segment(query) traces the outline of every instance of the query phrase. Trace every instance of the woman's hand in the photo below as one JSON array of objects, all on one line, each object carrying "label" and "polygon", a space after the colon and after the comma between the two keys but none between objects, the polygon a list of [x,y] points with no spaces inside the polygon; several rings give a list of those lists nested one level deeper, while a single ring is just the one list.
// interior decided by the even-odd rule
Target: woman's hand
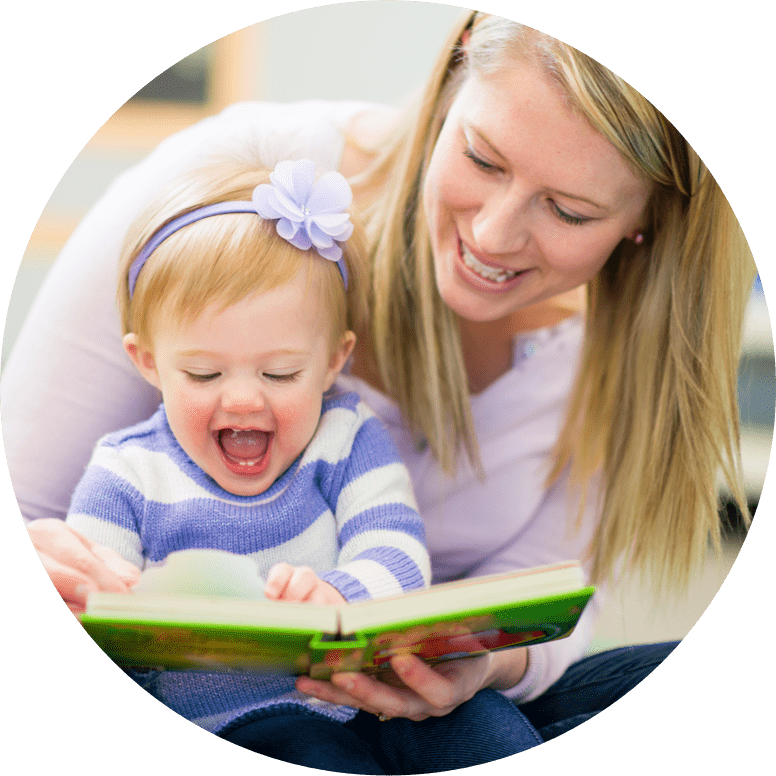
[{"label": "woman's hand", "polygon": [[378,678],[359,673],[337,673],[332,676],[331,682],[313,680],[305,676],[297,678],[296,686],[299,691],[329,702],[359,708],[371,713],[388,717],[405,717],[414,721],[421,721],[429,717],[446,715],[481,689],[489,686],[506,687],[516,683],[525,670],[526,658],[524,648],[500,653],[487,653],[481,656],[443,662],[432,668],[414,655],[399,655],[391,658],[392,676]]},{"label": "woman's hand", "polygon": [[271,568],[268,574],[264,592],[266,597],[275,600],[279,600],[338,605],[346,602],[344,598],[337,589],[319,578],[311,568],[302,566],[296,567],[286,563],[278,563]]},{"label": "woman's hand", "polygon": [[131,586],[137,582],[141,571],[112,550],[92,542],[57,518],[47,518],[31,521],[28,525],[28,532],[39,557],[58,592],[73,613],[78,615],[84,611],[88,594],[95,591],[128,592]]}]

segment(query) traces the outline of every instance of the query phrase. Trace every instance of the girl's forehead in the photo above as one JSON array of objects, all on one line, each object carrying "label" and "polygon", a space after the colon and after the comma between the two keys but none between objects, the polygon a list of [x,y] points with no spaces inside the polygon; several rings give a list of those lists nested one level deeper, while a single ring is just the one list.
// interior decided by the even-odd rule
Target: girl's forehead
[{"label": "girl's forehead", "polygon": [[184,352],[200,350],[216,351],[227,350],[311,349],[316,346],[322,336],[328,334],[330,317],[318,291],[305,281],[305,272],[291,281],[268,291],[254,292],[231,304],[213,301],[197,314],[182,320],[163,315],[157,327],[156,339],[175,350]]}]

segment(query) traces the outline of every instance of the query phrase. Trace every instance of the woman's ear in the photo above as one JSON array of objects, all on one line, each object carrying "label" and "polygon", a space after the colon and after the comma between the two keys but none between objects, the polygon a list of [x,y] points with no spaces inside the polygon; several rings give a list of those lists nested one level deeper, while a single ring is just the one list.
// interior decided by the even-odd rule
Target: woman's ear
[{"label": "woman's ear", "polygon": [[328,390],[332,385],[341,372],[352,352],[356,341],[356,335],[351,331],[346,331],[330,358],[329,367],[324,384],[324,390]]},{"label": "woman's ear", "polygon": [[136,333],[128,333],[123,338],[122,343],[125,350],[136,367],[143,377],[153,386],[161,390],[161,385],[152,352],[146,348],[140,346]]}]

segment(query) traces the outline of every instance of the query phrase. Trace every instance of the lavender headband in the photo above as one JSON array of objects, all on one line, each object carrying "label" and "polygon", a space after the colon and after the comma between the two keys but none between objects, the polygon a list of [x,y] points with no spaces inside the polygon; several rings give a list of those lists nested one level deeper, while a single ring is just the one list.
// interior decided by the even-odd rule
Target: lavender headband
[{"label": "lavender headband", "polygon": [[211,216],[236,213],[254,213],[268,220],[277,220],[276,229],[278,235],[302,251],[314,247],[321,257],[337,263],[346,289],[348,285],[348,275],[340,244],[348,240],[354,230],[346,209],[352,201],[351,189],[343,176],[337,172],[327,172],[315,183],[314,162],[306,160],[280,162],[270,175],[271,184],[260,184],[254,190],[251,201],[228,201],[198,208],[173,219],[152,235],[130,266],[128,277],[130,298],[133,294],[138,276],[143,266],[156,248],[170,236],[187,225]]}]

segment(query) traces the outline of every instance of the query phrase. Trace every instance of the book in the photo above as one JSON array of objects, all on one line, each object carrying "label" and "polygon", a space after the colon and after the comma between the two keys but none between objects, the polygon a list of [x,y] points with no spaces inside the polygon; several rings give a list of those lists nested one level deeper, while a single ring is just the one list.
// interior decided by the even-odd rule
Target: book
[{"label": "book", "polygon": [[571,633],[595,589],[585,584],[580,562],[574,561],[440,584],[402,595],[335,606],[267,600],[262,594],[263,585],[250,558],[205,550],[188,550],[168,556],[168,567],[148,569],[131,594],[91,593],[81,620],[85,629],[114,662],[126,668],[256,672],[262,674],[307,675],[326,679],[335,671],[360,671],[375,673],[385,670],[392,655],[412,653],[431,663],[566,637]]}]

